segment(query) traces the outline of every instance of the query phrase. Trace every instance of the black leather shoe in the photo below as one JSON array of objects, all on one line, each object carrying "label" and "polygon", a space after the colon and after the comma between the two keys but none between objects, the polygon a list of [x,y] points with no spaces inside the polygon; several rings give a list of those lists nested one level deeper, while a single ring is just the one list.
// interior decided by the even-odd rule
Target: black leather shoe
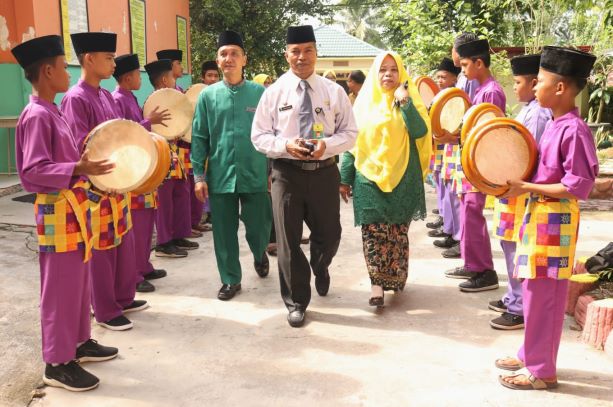
[{"label": "black leather shoe", "polygon": [[254,267],[257,274],[262,278],[266,277],[269,273],[269,261],[268,257],[266,253],[264,253],[262,258],[261,261],[254,261]]},{"label": "black leather shoe", "polygon": [[439,228],[443,226],[443,218],[440,216],[438,216],[437,220],[433,222],[430,222],[426,223],[426,227],[430,229],[435,229]]},{"label": "black leather shoe", "polygon": [[433,245],[440,248],[450,248],[456,245],[459,245],[459,242],[454,239],[451,236],[447,235],[442,239],[441,239],[433,241]]},{"label": "black leather shoe", "polygon": [[294,310],[289,313],[287,319],[290,326],[295,328],[303,326],[305,318],[305,314],[303,310]]},{"label": "black leather shoe", "polygon": [[218,293],[218,299],[225,301],[232,299],[236,294],[237,292],[241,290],[241,285],[240,283],[238,284],[223,284]]},{"label": "black leather shoe", "polygon": [[445,238],[450,237],[450,235],[444,232],[442,227],[435,229],[429,231],[428,234],[429,237],[440,237]]},{"label": "black leather shoe", "polygon": [[136,292],[143,293],[155,292],[155,286],[148,281],[147,280],[143,280],[143,281],[137,284],[136,287]]},{"label": "black leather shoe", "polygon": [[315,285],[317,293],[321,296],[326,296],[329,290],[330,282],[330,277],[327,269],[324,274],[321,276],[316,276],[315,279]]},{"label": "black leather shoe", "polygon": [[167,276],[167,272],[165,270],[161,269],[154,269],[154,270],[144,275],[145,280],[150,280],[162,278]]},{"label": "black leather shoe", "polygon": [[432,213],[433,214],[438,215],[440,213],[438,209],[436,208],[431,211]]},{"label": "black leather shoe", "polygon": [[497,289],[499,286],[498,276],[494,270],[485,270],[485,271],[477,273],[472,277],[465,281],[459,284],[460,291],[465,292],[477,292]]},{"label": "black leather shoe", "polygon": [[459,242],[457,244],[442,252],[442,256],[445,258],[460,258],[461,256],[461,250]]}]

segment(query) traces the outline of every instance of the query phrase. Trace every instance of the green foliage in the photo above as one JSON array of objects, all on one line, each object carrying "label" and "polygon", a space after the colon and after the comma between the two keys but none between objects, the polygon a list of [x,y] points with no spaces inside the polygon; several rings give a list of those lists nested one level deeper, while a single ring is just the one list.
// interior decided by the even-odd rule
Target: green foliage
[{"label": "green foliage", "polygon": [[601,271],[598,273],[599,281],[609,282],[613,282],[613,268],[609,268]]},{"label": "green foliage", "polygon": [[297,25],[303,16],[318,17],[323,20],[330,18],[331,10],[325,7],[323,0],[271,0],[267,1],[251,0],[190,0],[192,67],[194,79],[199,80],[201,63],[207,60],[215,59],[216,53],[216,43],[218,35],[221,31],[229,29],[239,32],[243,37],[248,58],[248,62],[245,72],[247,79],[258,73],[266,73],[276,76],[287,70],[287,64],[284,57],[286,30],[288,26]]},{"label": "green foliage", "polygon": [[370,5],[365,5],[363,0],[342,0],[338,3],[340,22],[347,33],[368,43],[377,47],[384,49],[386,48],[380,28],[384,23],[381,12],[381,7]]}]

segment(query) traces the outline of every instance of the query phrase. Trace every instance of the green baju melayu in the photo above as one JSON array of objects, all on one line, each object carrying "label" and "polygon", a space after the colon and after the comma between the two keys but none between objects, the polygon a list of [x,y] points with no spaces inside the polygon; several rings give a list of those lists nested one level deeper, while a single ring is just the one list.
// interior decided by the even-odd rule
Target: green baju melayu
[{"label": "green baju melayu", "polygon": [[207,180],[210,206],[212,212],[214,247],[219,272],[223,284],[237,284],[241,282],[241,268],[239,258],[238,231],[239,219],[243,221],[246,231],[246,238],[255,260],[259,262],[263,257],[269,239],[272,222],[271,205],[267,190],[267,158],[255,150],[250,138],[252,121],[260,98],[264,91],[264,87],[249,81],[245,81],[235,86],[222,82],[209,86],[200,94],[196,107],[192,132],[191,158],[196,182]]}]

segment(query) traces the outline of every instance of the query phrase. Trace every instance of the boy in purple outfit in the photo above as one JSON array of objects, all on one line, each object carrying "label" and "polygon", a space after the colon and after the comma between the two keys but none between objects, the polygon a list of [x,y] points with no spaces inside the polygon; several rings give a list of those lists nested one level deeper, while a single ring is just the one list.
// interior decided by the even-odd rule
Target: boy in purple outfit
[{"label": "boy in purple outfit", "polygon": [[[455,134],[446,133],[440,140],[446,144],[445,156],[443,160],[444,164],[444,170],[441,175],[444,180],[445,192],[443,203],[447,216],[444,218],[443,231],[447,235],[442,239],[433,241],[434,246],[447,249],[441,253],[444,258],[459,258],[461,254],[460,242],[461,236],[461,208],[459,195],[462,191],[458,191],[455,183],[457,163],[460,155],[459,136],[459,132]],[[479,39],[476,34],[464,32],[456,37],[452,48],[452,59],[455,68],[461,70],[460,65],[460,57],[457,52],[457,47],[465,43]],[[471,99],[479,83],[477,80],[467,80],[466,76],[461,72],[458,73],[456,86],[464,91]]]},{"label": "boy in purple outfit", "polygon": [[[202,232],[210,229],[200,226],[204,209],[204,204],[198,200],[195,194],[195,186],[190,158],[191,150],[191,143],[181,139],[177,143],[179,155],[183,159],[190,190],[190,195],[189,208],[184,208],[191,215],[191,238],[202,237]],[[164,59],[168,59],[172,61],[172,74],[177,81],[183,74],[182,60],[183,52],[177,49],[169,49],[156,52],[156,54],[159,60]],[[177,84],[176,83],[174,88],[184,93],[184,90]]]},{"label": "boy in purple outfit", "polygon": [[[462,194],[461,199],[461,251],[465,266],[446,272],[446,276],[457,278],[468,278],[468,280],[460,283],[459,287],[462,292],[475,292],[498,289],[498,277],[493,268],[493,263],[490,240],[486,220],[483,214],[486,199],[486,195],[479,192],[467,182],[460,165],[456,169],[456,177],[459,190]],[[468,80],[477,80],[480,84],[471,100],[473,105],[487,102],[496,105],[504,112],[506,107],[506,98],[503,90],[493,77],[489,69],[490,63],[489,44],[486,39],[479,39],[458,45],[457,50],[463,72]]]},{"label": "boy in purple outfit", "polygon": [[563,326],[565,305],[568,288],[568,278],[572,275],[579,221],[579,210],[578,199],[587,199],[598,173],[598,162],[593,138],[588,126],[580,116],[574,99],[585,86],[596,58],[591,54],[572,49],[556,47],[545,47],[542,53],[536,88],[536,98],[541,106],[552,110],[554,120],[547,125],[539,144],[539,157],[536,170],[530,182],[518,180],[508,182],[510,189],[503,197],[508,198],[530,193],[530,197],[520,232],[515,261],[514,277],[524,279],[522,284],[525,325],[524,341],[517,358],[503,358],[496,361],[496,367],[516,372],[499,376],[499,382],[506,387],[519,390],[550,389],[558,386],[556,367],[557,357]]},{"label": "boy in purple outfit", "polygon": [[[506,294],[501,300],[489,302],[488,308],[503,314],[489,322],[494,329],[510,330],[524,328],[521,281],[513,277],[515,252],[520,228],[529,195],[525,194],[520,196],[511,198],[500,198],[495,200],[493,222],[494,236],[499,239],[505,258],[509,282]],[[537,82],[540,60],[540,54],[518,56],[510,60],[514,83],[513,89],[518,101],[525,104],[515,119],[527,128],[538,143],[547,123],[551,120],[551,113],[550,109],[543,108],[536,102],[534,88]]]},{"label": "boy in purple outfit", "polygon": [[87,183],[79,179],[83,176],[107,174],[115,167],[111,162],[89,160],[87,151],[82,156],[69,127],[54,102],[57,93],[67,91],[70,82],[61,36],[51,35],[33,39],[13,48],[12,53],[24,70],[26,79],[33,85],[29,104],[22,110],[16,130],[16,164],[24,190],[36,193],[35,210],[39,248],[41,287],[40,305],[43,360],[46,364],[43,380],[45,384],[74,391],[90,390],[98,386],[99,379],[82,368],[80,362],[110,360],[118,355],[117,348],[103,346],[91,339],[90,310],[90,284],[87,263],[91,254],[91,231],[87,224],[89,205],[87,197]]},{"label": "boy in purple outfit", "polygon": [[[152,236],[155,219],[155,209],[157,205],[157,191],[149,193],[131,196],[130,208],[135,239],[135,255],[137,276],[136,287],[137,292],[154,292],[156,287],[147,280],[162,278],[167,275],[166,270],[155,270],[149,260],[150,256]],[[150,131],[152,124],[162,124],[171,117],[167,110],[159,111],[157,106],[148,118],[144,120],[142,111],[132,91],[140,89],[141,85],[140,65],[137,54],[127,54],[115,58],[116,67],[113,75],[117,81],[118,85],[112,95],[123,118],[137,122]]]},{"label": "boy in purple outfit", "polygon": [[[191,235],[190,199],[190,188],[184,162],[185,157],[180,154],[181,152],[176,140],[169,142],[173,153],[173,163],[168,177],[158,188],[158,204],[155,221],[157,234],[157,244],[155,248],[155,256],[160,257],[179,258],[188,256],[187,250],[196,250],[200,244],[185,239]],[[174,89],[176,82],[172,70],[172,60],[163,59],[145,65],[150,81],[155,90],[166,88]]]},{"label": "boy in purple outfit", "polygon": [[[136,274],[134,236],[130,231],[131,225],[129,206],[129,194],[107,194],[92,190],[89,194],[92,204],[91,209],[92,225],[100,225],[100,231],[94,230],[94,241],[92,259],[89,265],[92,281],[92,303],[96,320],[99,325],[112,330],[126,330],[132,328],[133,323],[123,314],[148,308],[147,301],[135,300]],[[100,82],[110,77],[115,69],[114,55],[116,47],[116,33],[89,32],[84,33],[71,34],[71,39],[81,67],[81,78],[64,96],[61,103],[61,109],[79,147],[82,148],[85,140],[90,131],[100,124],[108,120],[122,118],[110,92],[100,87]],[[113,207],[120,209],[114,212]]]}]

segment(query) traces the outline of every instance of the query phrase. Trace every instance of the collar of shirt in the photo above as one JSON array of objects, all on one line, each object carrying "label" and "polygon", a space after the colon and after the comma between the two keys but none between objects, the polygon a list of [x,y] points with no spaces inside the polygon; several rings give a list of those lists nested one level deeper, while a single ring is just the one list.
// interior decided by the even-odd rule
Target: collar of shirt
[{"label": "collar of shirt", "polygon": [[52,113],[56,114],[61,117],[61,113],[58,108],[54,103],[51,103],[35,95],[30,95],[29,99],[31,103],[37,104],[42,106],[46,108],[52,112]]},{"label": "collar of shirt", "polygon": [[482,89],[489,85],[490,83],[494,81],[494,78],[491,76],[489,76],[484,82],[480,84],[477,90],[477,91]]},{"label": "collar of shirt", "polygon": [[[297,76],[293,71],[289,70],[286,74],[287,76],[286,80],[288,84],[291,89],[296,90],[300,89],[300,83],[303,79]],[[306,80],[312,90],[315,91],[317,88],[317,82],[316,78],[317,74],[314,71],[311,76],[304,80]]]},{"label": "collar of shirt", "polygon": [[133,91],[130,91],[120,87],[121,86],[117,86],[115,90],[119,93],[126,96],[134,96],[132,92]]},{"label": "collar of shirt", "polygon": [[102,87],[95,88],[86,82],[82,79],[79,79],[77,85],[83,89],[87,92],[92,94],[96,96],[99,96],[101,92]]},{"label": "collar of shirt", "polygon": [[237,84],[231,85],[233,84],[228,83],[224,78],[223,83],[229,90],[233,91],[237,91],[245,85],[246,80],[244,79],[243,79]]},{"label": "collar of shirt", "polygon": [[578,107],[575,107],[575,108],[563,115],[553,120],[556,124],[562,122],[566,120],[570,120],[578,118],[580,118]]}]

